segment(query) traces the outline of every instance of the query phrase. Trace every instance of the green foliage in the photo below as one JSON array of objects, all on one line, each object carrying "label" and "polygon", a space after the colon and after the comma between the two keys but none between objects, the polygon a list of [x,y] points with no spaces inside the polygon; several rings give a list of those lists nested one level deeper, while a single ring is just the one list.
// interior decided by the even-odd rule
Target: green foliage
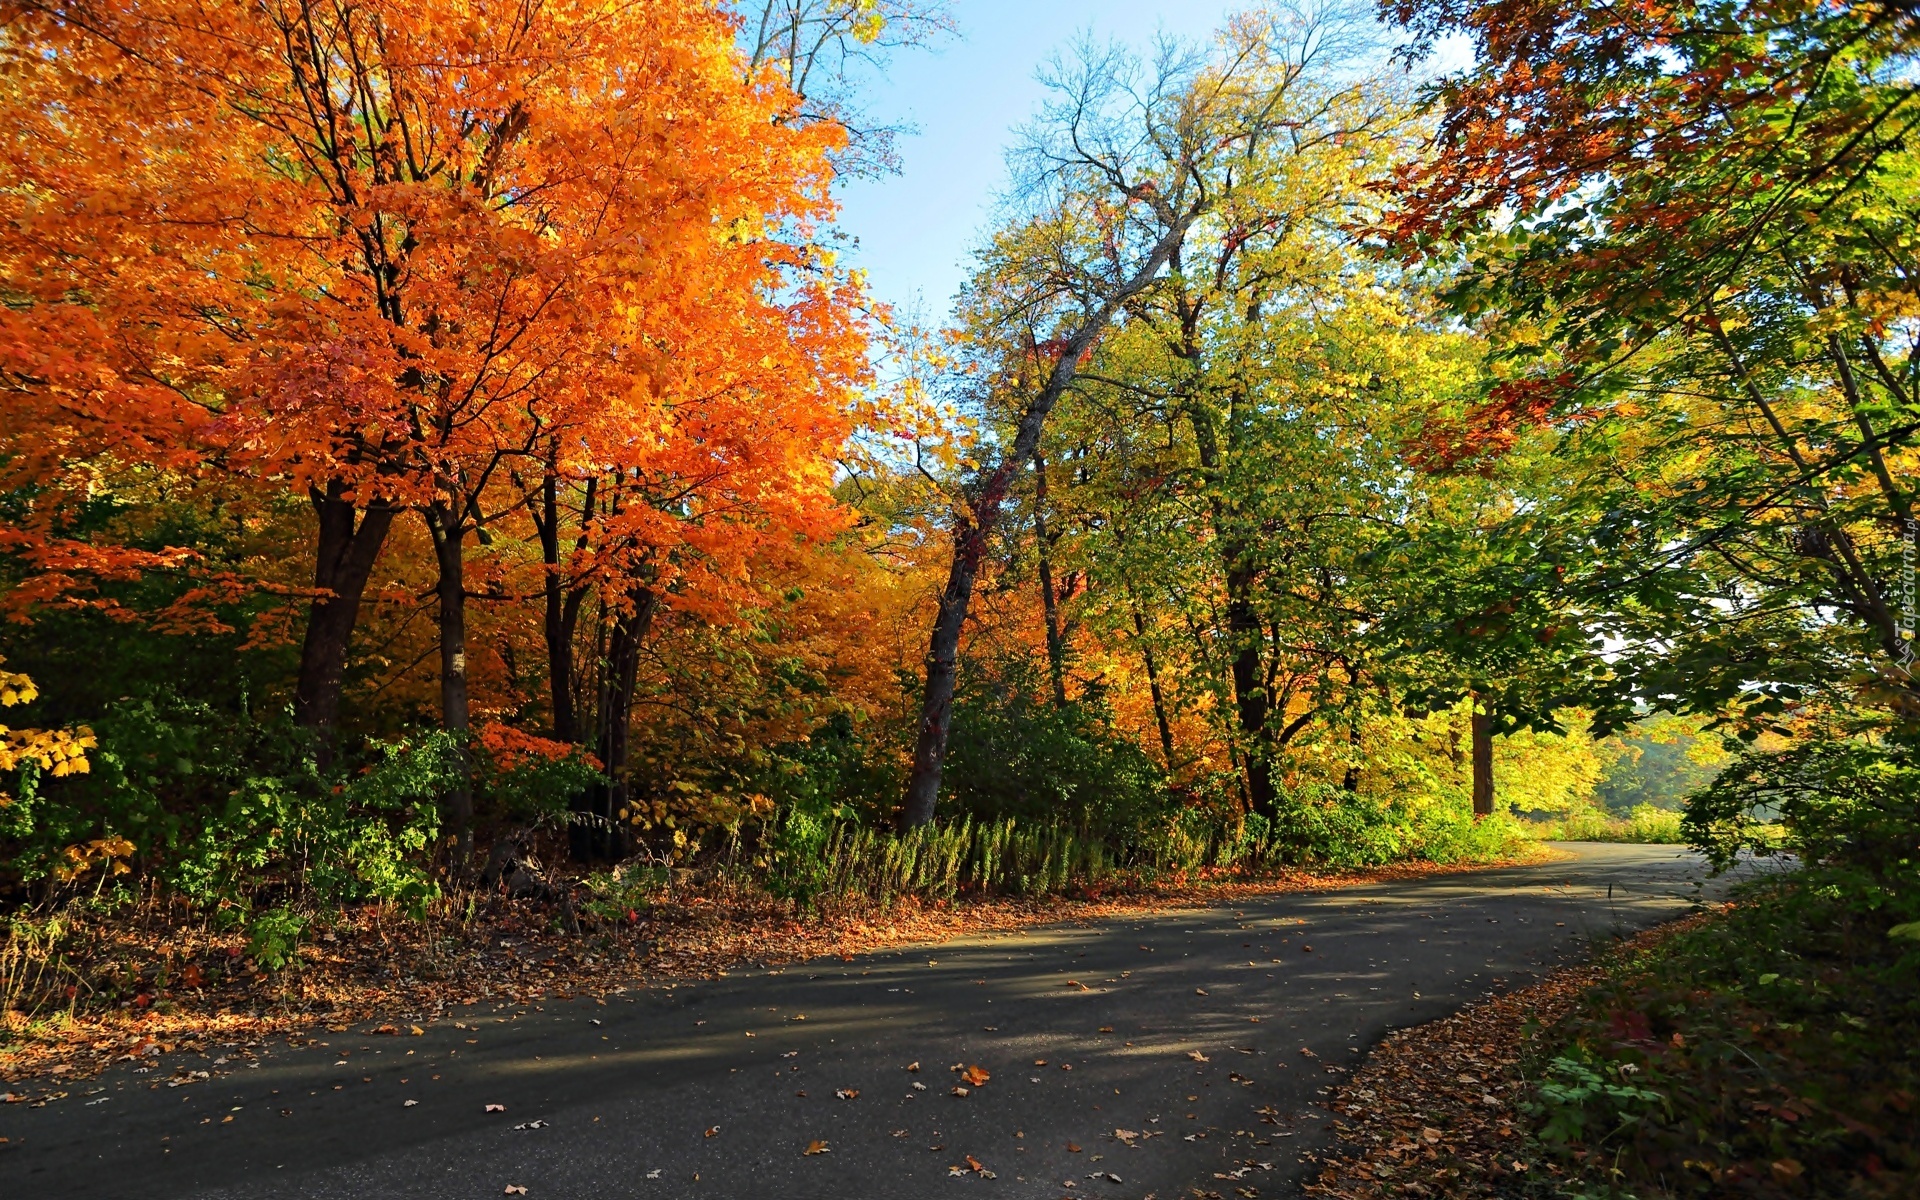
[{"label": "green foliage", "polygon": [[[1833,897],[1850,915],[1887,925],[1920,919],[1920,756],[1910,743],[1881,739],[1816,737],[1781,752],[1749,751],[1727,767],[1715,782],[1689,799],[1684,828],[1689,841],[1702,851],[1717,870],[1727,869],[1745,852],[1764,857],[1785,849],[1800,857],[1808,885]],[[1784,838],[1771,838],[1769,825],[1777,819]]]},{"label": "green foliage", "polygon": [[248,923],[248,953],[255,962],[269,971],[279,971],[296,962],[299,941],[307,926],[306,920],[284,906],[275,906],[256,913]]},{"label": "green foliage", "polygon": [[1920,1086],[1920,944],[1888,938],[1854,918],[1847,900],[1796,871],[1748,885],[1730,911],[1712,916],[1644,952],[1610,962],[1607,978],[1552,1037],[1539,1068],[1533,1111],[1538,1136],[1573,1177],[1684,1200],[1736,1195],[1819,1198],[1909,1195],[1920,1180],[1920,1124],[1912,1117]]},{"label": "green foliage", "polygon": [[743,778],[742,788],[767,796],[781,810],[794,810],[841,819],[859,816],[883,822],[900,791],[904,781],[886,746],[875,738],[872,730],[856,723],[850,713],[838,712],[825,721],[802,742],[783,743],[768,748],[761,763]]},{"label": "green foliage", "polygon": [[1555,840],[1653,844],[1683,844],[1687,842],[1680,813],[1648,803],[1640,803],[1623,817],[1611,811],[1591,806],[1576,808],[1560,816],[1530,824],[1529,831],[1541,840]]},{"label": "green foliage", "polygon": [[203,907],[246,907],[254,896],[271,895],[292,903],[329,905],[375,899],[417,909],[439,892],[426,866],[426,852],[438,833],[437,797],[456,776],[457,751],[451,739],[436,733],[414,743],[401,742],[380,747],[381,758],[348,782],[314,786],[320,780],[251,776],[238,781],[221,807],[206,816],[195,839],[182,845],[166,876],[181,893]]},{"label": "green foliage", "polygon": [[618,923],[630,920],[649,909],[670,880],[670,868],[662,864],[630,861],[608,871],[591,873],[583,880],[588,896],[579,906],[581,914],[602,922]]},{"label": "green foliage", "polygon": [[[17,879],[57,891],[75,872],[74,848],[125,839],[134,862],[197,905],[239,920],[259,904],[300,907],[377,900],[417,908],[437,893],[427,853],[439,831],[438,798],[453,778],[459,753],[446,734],[368,746],[363,754],[325,775],[317,770],[300,731],[283,722],[257,722],[218,712],[210,706],[162,692],[116,705],[95,723],[100,742],[92,774],[42,783],[26,819],[6,829],[6,866]],[[496,776],[536,796],[558,773],[547,771],[530,777],[503,771]]]},{"label": "green foliage", "polygon": [[1716,735],[1699,733],[1696,722],[1669,719],[1641,721],[1614,741],[1615,757],[1607,766],[1594,791],[1594,800],[1617,813],[1628,813],[1643,804],[1678,811],[1689,794],[1711,783],[1729,757]]},{"label": "green foliage", "polygon": [[1579,1142],[1602,1147],[1656,1108],[1668,1108],[1667,1099],[1661,1092],[1632,1083],[1639,1069],[1633,1063],[1598,1061],[1576,1048],[1570,1056],[1556,1056],[1547,1065],[1544,1077],[1535,1085],[1535,1099],[1526,1110],[1541,1121],[1539,1134],[1548,1144],[1561,1146]]},{"label": "green foliage", "polygon": [[1164,773],[1134,740],[1116,733],[1098,703],[1082,699],[1062,706],[1047,698],[1040,666],[1027,658],[1009,656],[990,663],[967,664],[955,702],[944,782],[952,811],[985,822],[1016,819],[1025,824],[1067,823],[1083,829],[1115,834],[1145,825],[1168,808]]}]

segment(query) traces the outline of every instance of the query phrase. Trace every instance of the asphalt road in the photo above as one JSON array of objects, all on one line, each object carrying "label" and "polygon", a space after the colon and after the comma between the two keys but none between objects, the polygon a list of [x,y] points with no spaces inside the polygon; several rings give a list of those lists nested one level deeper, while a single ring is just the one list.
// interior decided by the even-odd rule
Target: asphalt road
[{"label": "asphalt road", "polygon": [[[1520,987],[1591,940],[1648,926],[1685,910],[1705,869],[1676,848],[1576,844],[1568,862],[1270,897],[1240,905],[1041,928],[843,960],[836,958],[593,999],[525,1006],[474,1005],[414,1036],[369,1036],[364,1025],[304,1047],[170,1056],[143,1071],[121,1066],[54,1105],[0,1107],[0,1200],[202,1197],[481,1199],[524,1187],[530,1200],[891,1198],[930,1195],[1047,1199],[1292,1195],[1304,1171],[1300,1152],[1327,1144],[1320,1097],[1389,1029],[1432,1020],[1497,987]],[[952,1067],[981,1067],[991,1078],[968,1085]],[[209,1077],[174,1087],[183,1068]]]}]

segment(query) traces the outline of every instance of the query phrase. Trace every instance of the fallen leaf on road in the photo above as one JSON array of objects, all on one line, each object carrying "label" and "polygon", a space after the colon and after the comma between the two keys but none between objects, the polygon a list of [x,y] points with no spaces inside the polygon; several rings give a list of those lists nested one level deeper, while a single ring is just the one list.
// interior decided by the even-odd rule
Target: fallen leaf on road
[{"label": "fallen leaf on road", "polygon": [[1043,1067],[1049,1064],[1047,1059],[1035,1059],[1033,1065],[1037,1067]]},{"label": "fallen leaf on road", "polygon": [[1096,1031],[1100,1033],[1114,1033],[1114,1028],[1110,1026],[1102,1026]]},{"label": "fallen leaf on road", "polygon": [[403,1107],[409,1107],[416,1106],[419,1102],[414,1099],[408,1099],[403,1102]]},{"label": "fallen leaf on road", "polygon": [[970,1095],[970,1089],[963,1086],[957,1086],[951,1089],[951,1094],[956,1097],[964,1098]]},{"label": "fallen leaf on road", "polygon": [[1199,988],[1195,988],[1195,994],[1199,996],[1205,996],[1209,994],[1205,989]]},{"label": "fallen leaf on road", "polygon": [[1140,1136],[1137,1131],[1122,1129],[1114,1129],[1114,1135],[1116,1139],[1129,1143]]},{"label": "fallen leaf on road", "polygon": [[1065,986],[1084,991],[1090,990],[1088,986],[1076,980],[1067,980]]},{"label": "fallen leaf on road", "polygon": [[1188,1052],[1188,1056],[1191,1060],[1204,1063],[1211,1061],[1209,1057],[1203,1053],[1197,1050]]},{"label": "fallen leaf on road", "polygon": [[652,1180],[661,1178],[662,1174],[662,1169],[654,1169],[646,1172],[645,1178]]},{"label": "fallen leaf on road", "polygon": [[820,1140],[815,1140],[810,1142],[803,1152],[804,1155],[811,1156],[831,1153],[830,1147],[826,1141]]},{"label": "fallen leaf on road", "polygon": [[1082,1148],[1077,1144],[1069,1141],[1066,1145],[1067,1151],[1071,1153],[1080,1153]]},{"label": "fallen leaf on road", "polygon": [[1303,1056],[1311,1058],[1318,1057],[1311,1049],[1302,1046],[1298,1052]]},{"label": "fallen leaf on road", "polygon": [[548,1122],[543,1119],[516,1125],[514,1129],[518,1131],[538,1130],[548,1126]]},{"label": "fallen leaf on road", "polygon": [[506,1111],[506,1106],[502,1104],[489,1103],[484,1106],[484,1113],[493,1113]]},{"label": "fallen leaf on road", "polygon": [[968,1084],[975,1087],[983,1085],[991,1078],[990,1073],[978,1065],[969,1065],[961,1073],[961,1078]]},{"label": "fallen leaf on road", "polygon": [[528,1194],[528,1189],[523,1186],[508,1184],[505,1188],[503,1194],[512,1195],[524,1195]]},{"label": "fallen leaf on road", "polygon": [[411,1036],[424,1036],[424,1029],[418,1025],[409,1025],[409,1032]]},{"label": "fallen leaf on road", "polygon": [[716,1125],[705,1130],[703,1137],[710,1138],[717,1136],[721,1128]]},{"label": "fallen leaf on road", "polygon": [[907,1065],[905,1069],[906,1071],[912,1073],[920,1071],[920,1064],[917,1060]]},{"label": "fallen leaf on road", "polygon": [[913,1081],[911,1087],[916,1091],[923,1091],[927,1090],[927,1085],[918,1081]]},{"label": "fallen leaf on road", "polygon": [[835,1095],[842,1100],[852,1100],[857,1099],[860,1093],[857,1089],[844,1089],[836,1089]]}]

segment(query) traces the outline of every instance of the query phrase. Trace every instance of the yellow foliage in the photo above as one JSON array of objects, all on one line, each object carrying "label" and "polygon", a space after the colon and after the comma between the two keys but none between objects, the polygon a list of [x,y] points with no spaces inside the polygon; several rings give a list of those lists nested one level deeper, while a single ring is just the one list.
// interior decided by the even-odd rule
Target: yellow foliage
[{"label": "yellow foliage", "polygon": [[[15,729],[0,723],[0,772],[13,772],[30,761],[54,777],[88,773],[90,768],[84,752],[98,745],[93,732],[85,726],[70,730]],[[9,707],[31,702],[39,694],[31,679],[22,674],[0,671],[0,705]],[[10,804],[11,798],[0,792],[0,805]]]}]

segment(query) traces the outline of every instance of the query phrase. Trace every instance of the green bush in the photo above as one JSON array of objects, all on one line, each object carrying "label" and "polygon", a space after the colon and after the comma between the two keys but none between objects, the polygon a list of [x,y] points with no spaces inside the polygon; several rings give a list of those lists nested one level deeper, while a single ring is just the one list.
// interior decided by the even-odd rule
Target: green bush
[{"label": "green bush", "polygon": [[1920,1184],[1920,1123],[1913,1119],[1920,1074],[1920,943],[1885,936],[1850,913],[1850,901],[1801,871],[1744,885],[1731,909],[1673,935],[1654,948],[1608,964],[1608,976],[1551,1035],[1536,1072],[1532,1113],[1540,1140],[1570,1174],[1630,1193],[1700,1200],[1736,1195],[1805,1198],[1907,1196]]},{"label": "green bush", "polygon": [[1025,824],[1067,823],[1083,830],[1117,834],[1148,825],[1172,807],[1163,770],[1132,740],[1112,730],[1099,703],[1082,699],[1060,707],[1047,697],[1041,667],[1024,659],[1003,659],[965,671],[955,700],[947,761],[943,775],[943,809],[981,821],[1017,820]]},{"label": "green bush", "polygon": [[248,924],[248,953],[257,964],[269,971],[279,971],[296,962],[299,940],[307,925],[304,919],[285,907],[275,906],[255,914]]},{"label": "green bush", "polygon": [[326,905],[375,900],[399,903],[417,912],[439,891],[428,868],[428,850],[438,833],[438,797],[455,777],[458,752],[445,734],[434,734],[415,743],[401,742],[381,747],[381,758],[347,781],[328,785],[314,778],[247,777],[238,781],[221,806],[206,814],[193,841],[184,843],[161,873],[177,890],[202,907],[247,909],[258,896],[273,897],[279,904]]},{"label": "green bush", "polygon": [[1725,870],[1747,852],[1763,858],[1786,849],[1801,859],[1809,886],[1835,900],[1854,918],[1870,918],[1882,927],[1920,919],[1920,755],[1907,743],[1863,738],[1813,740],[1779,753],[1748,752],[1726,768],[1716,781],[1689,798],[1683,827],[1690,842],[1705,854],[1716,870]]}]

